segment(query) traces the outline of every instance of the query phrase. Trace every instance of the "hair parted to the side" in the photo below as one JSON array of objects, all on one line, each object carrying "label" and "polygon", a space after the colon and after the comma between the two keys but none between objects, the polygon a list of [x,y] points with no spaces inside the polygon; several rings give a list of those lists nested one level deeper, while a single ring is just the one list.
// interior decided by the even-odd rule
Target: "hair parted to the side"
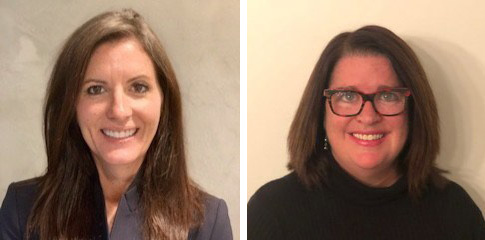
[{"label": "hair parted to the side", "polygon": [[76,105],[87,66],[92,54],[99,45],[109,41],[116,41],[123,38],[132,37],[139,41],[154,63],[156,75],[163,94],[163,102],[161,108],[161,116],[156,134],[149,148],[139,173],[138,188],[143,219],[141,224],[145,239],[186,239],[189,229],[200,224],[203,217],[202,191],[189,179],[186,166],[183,138],[182,113],[179,87],[175,75],[168,58],[159,40],[140,15],[130,8],[120,11],[103,13],[89,20],[75,31],[69,38],[61,50],[54,67],[48,85],[44,107],[44,133],[48,163],[47,171],[40,179],[38,194],[29,218],[27,228],[27,237],[37,235],[42,239],[89,239],[94,222],[93,178],[97,177],[96,168],[89,149],[82,136],[76,118]]},{"label": "hair parted to the side", "polygon": [[325,183],[327,173],[328,159],[331,153],[323,150],[323,140],[326,135],[323,122],[325,114],[325,100],[323,96],[323,90],[328,88],[334,67],[342,57],[357,54],[382,55],[389,59],[401,83],[411,90],[412,94],[407,109],[409,116],[409,131],[406,143],[396,160],[399,172],[407,177],[408,183],[408,191],[413,198],[418,198],[429,182],[441,186],[446,183],[446,179],[440,175],[443,171],[436,167],[435,162],[440,147],[439,126],[439,118],[436,103],[425,73],[416,55],[404,41],[388,29],[378,26],[365,26],[353,32],[345,32],[338,35],[329,42],[316,64],[305,89],[290,129],[288,137],[288,146],[290,158],[288,168],[295,171],[303,184],[309,188],[318,187]]}]

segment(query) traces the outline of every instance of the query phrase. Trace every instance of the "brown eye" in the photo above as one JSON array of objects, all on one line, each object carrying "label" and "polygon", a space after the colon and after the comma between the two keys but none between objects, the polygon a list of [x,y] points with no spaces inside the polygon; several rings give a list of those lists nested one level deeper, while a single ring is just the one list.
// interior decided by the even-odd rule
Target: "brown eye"
[{"label": "brown eye", "polygon": [[93,85],[95,86],[91,86],[86,90],[89,95],[98,95],[106,91],[104,87],[100,85]]},{"label": "brown eye", "polygon": [[148,91],[149,90],[148,86],[145,86],[147,85],[137,83],[132,86],[132,90],[137,93],[144,93]]}]

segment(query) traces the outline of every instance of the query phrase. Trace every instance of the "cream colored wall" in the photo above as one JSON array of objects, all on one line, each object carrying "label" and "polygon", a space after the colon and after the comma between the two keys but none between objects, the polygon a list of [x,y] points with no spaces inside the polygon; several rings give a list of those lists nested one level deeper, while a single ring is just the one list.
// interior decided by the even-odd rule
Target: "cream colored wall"
[{"label": "cream colored wall", "polygon": [[410,44],[419,57],[427,73],[437,100],[441,119],[442,149],[438,161],[439,166],[450,171],[449,177],[463,186],[483,211],[485,211],[485,32],[485,2],[468,0],[461,1],[423,0],[404,1],[370,0],[352,1],[348,0],[332,1],[248,0],[248,140],[248,199],[263,184],[288,173],[285,167],[288,160],[286,141],[288,130],[305,86],[312,70],[320,54],[330,39],[342,31],[355,30],[363,25],[372,24],[382,25],[392,30]]},{"label": "cream colored wall", "polygon": [[239,0],[169,1],[97,1],[90,4],[85,1],[49,1],[3,1],[0,5],[0,28],[2,32],[0,42],[0,199],[3,200],[8,183],[40,175],[46,167],[46,160],[42,135],[42,104],[47,80],[57,53],[65,39],[81,24],[95,15],[107,10],[118,10],[128,7],[132,7],[144,16],[164,44],[177,74],[182,93],[189,170],[194,179],[208,192],[227,201],[235,239],[239,239],[239,57]]}]

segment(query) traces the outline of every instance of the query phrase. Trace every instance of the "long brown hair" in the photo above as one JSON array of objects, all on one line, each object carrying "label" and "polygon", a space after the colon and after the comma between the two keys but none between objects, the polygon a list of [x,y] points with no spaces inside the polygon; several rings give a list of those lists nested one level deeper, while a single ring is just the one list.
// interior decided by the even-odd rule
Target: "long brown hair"
[{"label": "long brown hair", "polygon": [[443,172],[434,165],[440,147],[439,126],[439,119],[435,99],[425,73],[417,57],[410,47],[400,38],[388,29],[378,26],[365,26],[353,32],[343,32],[332,39],[324,50],[314,68],[304,92],[289,132],[288,139],[288,146],[290,157],[288,168],[295,171],[304,185],[310,188],[321,186],[326,180],[329,152],[323,149],[323,140],[326,135],[323,125],[325,114],[325,104],[323,96],[323,90],[328,88],[334,67],[342,57],[354,54],[371,54],[385,56],[390,60],[400,82],[412,91],[412,96],[408,106],[409,122],[409,131],[406,143],[398,157],[398,170],[408,178],[408,190],[411,196],[417,198],[430,180],[438,186],[442,186],[446,181],[439,173]]},{"label": "long brown hair", "polygon": [[94,188],[91,180],[97,177],[96,168],[89,149],[82,136],[77,122],[75,109],[81,86],[90,57],[99,45],[108,41],[115,41],[128,37],[136,38],[153,61],[158,81],[164,95],[159,124],[156,134],[147,152],[139,173],[138,189],[143,219],[141,225],[145,239],[186,239],[190,228],[201,224],[203,214],[202,193],[188,177],[186,165],[183,138],[182,115],[180,92],[175,75],[167,56],[159,40],[140,15],[133,10],[129,9],[117,12],[107,12],[99,15],[86,22],[71,35],[63,47],[53,69],[48,86],[44,108],[44,133],[48,163],[47,172],[40,178],[38,193],[28,221],[27,230],[27,238],[36,234],[42,239],[89,239],[94,223]]}]

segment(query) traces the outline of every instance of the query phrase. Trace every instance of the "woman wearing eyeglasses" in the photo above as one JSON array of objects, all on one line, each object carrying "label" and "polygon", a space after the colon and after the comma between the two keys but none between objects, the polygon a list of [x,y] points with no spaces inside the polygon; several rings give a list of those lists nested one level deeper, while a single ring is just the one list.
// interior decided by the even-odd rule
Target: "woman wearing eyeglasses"
[{"label": "woman wearing eyeglasses", "polygon": [[356,31],[339,34],[326,47],[315,67],[306,88],[290,130],[288,141],[290,160],[288,166],[292,173],[263,186],[253,195],[248,204],[248,239],[485,239],[485,222],[478,207],[460,186],[444,177],[435,165],[440,143],[438,114],[434,97],[423,69],[413,51],[403,40],[387,29],[377,26],[366,26]]}]

